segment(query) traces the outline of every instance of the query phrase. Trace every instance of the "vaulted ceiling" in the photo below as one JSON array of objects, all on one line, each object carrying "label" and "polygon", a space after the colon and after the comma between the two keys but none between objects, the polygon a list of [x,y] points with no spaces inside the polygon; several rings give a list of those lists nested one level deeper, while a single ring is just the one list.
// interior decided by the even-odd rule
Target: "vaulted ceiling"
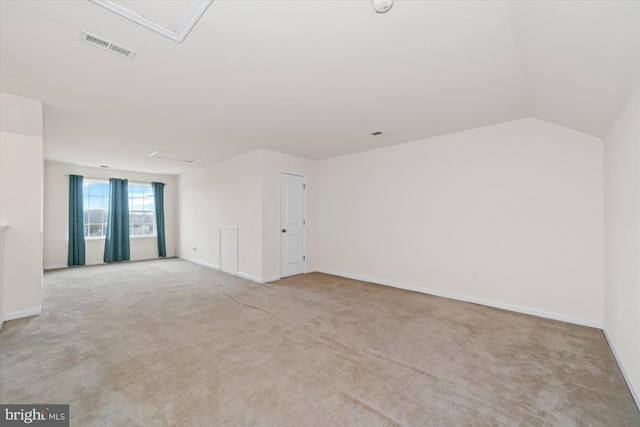
[{"label": "vaulted ceiling", "polygon": [[[182,44],[145,28],[90,1],[0,1],[0,6],[0,90],[45,102],[45,158],[90,166],[107,165],[115,168],[158,173],[179,173],[258,148],[266,148],[314,159],[320,159],[526,117],[534,117],[601,138],[640,82],[640,1],[397,1],[389,13],[376,14],[367,0],[265,1],[214,0]],[[131,61],[81,42],[81,29],[138,51]],[[147,157],[156,149],[206,158],[197,165]]]}]

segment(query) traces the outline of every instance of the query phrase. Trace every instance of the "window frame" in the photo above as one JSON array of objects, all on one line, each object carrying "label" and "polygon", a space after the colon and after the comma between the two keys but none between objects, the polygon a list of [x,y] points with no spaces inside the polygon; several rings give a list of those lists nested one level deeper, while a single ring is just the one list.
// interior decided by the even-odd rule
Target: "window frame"
[{"label": "window frame", "polygon": [[[129,201],[129,238],[157,238],[155,211],[155,199],[152,187],[150,183],[131,182],[129,185],[128,197]],[[153,232],[150,234],[145,234],[143,229],[143,234],[132,234],[133,229],[132,214],[136,213],[142,213],[144,218],[146,218],[150,212],[152,218]],[[144,197],[145,191],[143,190],[143,197],[134,197],[134,193],[131,191],[131,187],[142,187],[149,190],[151,197]],[[142,200],[143,205],[143,209],[133,209],[135,199]],[[144,209],[146,199],[150,199],[153,205],[153,209]],[[146,223],[143,219],[143,225]]]},{"label": "window frame", "polygon": [[[130,222],[129,229],[129,238],[157,238],[157,229],[155,214],[155,200],[151,183],[139,182],[128,182],[128,194],[129,218]],[[98,223],[103,225],[101,236],[91,236],[86,234],[92,224],[98,224],[85,221],[84,226],[85,233],[84,240],[104,240],[106,237],[106,228],[108,219],[109,207],[109,189],[105,195],[103,191],[100,196],[103,200],[102,206],[106,197],[107,201],[107,210],[87,209],[90,207],[85,205],[85,199],[87,200],[87,204],[90,205],[90,197],[98,197],[89,193],[85,193],[85,185],[93,183],[109,185],[109,179],[91,178],[85,178],[83,181],[83,218],[90,220],[92,212],[103,212],[105,216],[103,223]],[[143,234],[132,234],[133,230],[132,214],[142,214],[145,219],[148,215],[152,217],[153,233],[148,234],[144,233],[143,227]],[[143,187],[142,197],[135,197],[131,187]],[[142,209],[133,209],[134,204],[134,200],[142,200]],[[145,200],[151,199],[152,209],[145,209]],[[152,196],[145,196],[145,193],[150,194]],[[144,219],[142,224],[145,224]]]},{"label": "window frame", "polygon": [[[94,223],[85,221],[84,224],[85,235],[84,236],[85,240],[105,240],[106,228],[108,218],[108,197],[109,199],[108,189],[106,196],[103,192],[100,196],[95,196],[90,193],[85,194],[85,184],[89,185],[93,183],[98,184],[105,184],[109,185],[109,180],[93,179],[83,179],[83,219],[86,217],[89,221],[91,218],[91,213],[99,212],[103,212],[105,216],[104,218],[104,222],[98,223]],[[87,200],[87,204],[91,205],[91,197],[99,197],[104,200],[101,204],[104,204],[105,197],[107,200],[107,209],[101,210],[89,209],[89,206],[85,206],[85,199]],[[99,224],[103,225],[102,234],[98,236],[91,236],[89,231],[91,224]]]}]

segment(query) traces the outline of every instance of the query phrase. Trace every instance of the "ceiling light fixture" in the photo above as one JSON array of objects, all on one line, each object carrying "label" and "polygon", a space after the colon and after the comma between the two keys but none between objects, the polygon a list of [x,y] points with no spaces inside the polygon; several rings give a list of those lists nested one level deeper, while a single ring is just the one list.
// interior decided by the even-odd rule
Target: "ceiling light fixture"
[{"label": "ceiling light fixture", "polygon": [[372,5],[374,9],[377,13],[385,13],[389,11],[392,8],[393,4],[393,0],[372,0]]}]

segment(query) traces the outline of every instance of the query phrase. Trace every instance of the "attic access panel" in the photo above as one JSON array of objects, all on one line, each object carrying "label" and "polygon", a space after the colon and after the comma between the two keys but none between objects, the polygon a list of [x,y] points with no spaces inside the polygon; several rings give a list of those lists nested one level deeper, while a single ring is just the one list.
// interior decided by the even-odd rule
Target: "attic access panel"
[{"label": "attic access panel", "polygon": [[90,1],[171,39],[180,43],[183,41],[213,0],[170,0],[156,1],[134,0],[90,0]]}]

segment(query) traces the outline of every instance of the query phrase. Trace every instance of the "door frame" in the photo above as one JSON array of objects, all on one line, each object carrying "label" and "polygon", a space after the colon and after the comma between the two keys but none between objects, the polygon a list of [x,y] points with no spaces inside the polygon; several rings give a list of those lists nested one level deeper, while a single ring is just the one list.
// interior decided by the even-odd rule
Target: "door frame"
[{"label": "door frame", "polygon": [[306,258],[307,250],[307,227],[306,223],[307,217],[307,197],[306,188],[307,182],[306,175],[299,173],[284,171],[281,170],[278,175],[278,187],[277,191],[278,195],[277,222],[277,232],[278,236],[277,243],[278,275],[279,279],[283,279],[282,272],[282,252],[281,254],[282,246],[281,225],[282,211],[282,181],[283,175],[288,175],[300,177],[302,178],[304,187],[302,195],[303,199],[302,205],[303,207],[303,218],[305,222],[303,228],[302,234],[303,242],[303,259],[302,263],[303,269],[303,274],[307,273],[307,262]]}]

